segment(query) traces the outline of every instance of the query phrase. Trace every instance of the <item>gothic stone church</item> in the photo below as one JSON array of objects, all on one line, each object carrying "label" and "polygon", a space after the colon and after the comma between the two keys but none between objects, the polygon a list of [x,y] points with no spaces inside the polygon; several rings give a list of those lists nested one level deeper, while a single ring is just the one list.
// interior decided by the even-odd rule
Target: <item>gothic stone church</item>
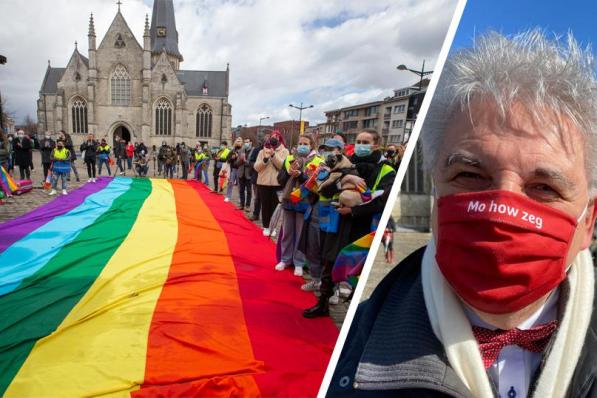
[{"label": "gothic stone church", "polygon": [[75,145],[81,144],[88,132],[94,133],[97,139],[106,138],[111,145],[117,135],[128,141],[142,141],[147,145],[159,145],[163,141],[173,144],[184,141],[189,145],[194,145],[198,140],[213,146],[231,138],[231,106],[228,102],[229,88],[229,67],[224,71],[205,71],[183,70],[179,68],[183,58],[178,47],[178,37],[172,0],[154,0],[151,27],[146,16],[143,45],[139,44],[120,11],[120,1],[116,15],[102,41],[97,48],[93,14],[90,18],[88,37],[89,45],[88,58],[79,52],[76,47],[65,69],[48,66],[42,85],[38,102],[38,120],[39,132],[64,130],[71,134]]}]

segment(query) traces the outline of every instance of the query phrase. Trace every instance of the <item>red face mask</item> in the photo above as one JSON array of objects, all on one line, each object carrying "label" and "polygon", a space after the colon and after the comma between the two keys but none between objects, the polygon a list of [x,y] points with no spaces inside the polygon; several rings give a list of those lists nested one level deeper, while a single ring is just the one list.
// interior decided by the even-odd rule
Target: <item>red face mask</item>
[{"label": "red face mask", "polygon": [[438,201],[438,236],[436,260],[444,276],[458,295],[468,304],[481,311],[494,314],[501,314],[515,312],[529,305],[555,288],[566,278],[566,258],[578,221],[563,212],[509,191],[495,190],[457,194],[441,197]]}]

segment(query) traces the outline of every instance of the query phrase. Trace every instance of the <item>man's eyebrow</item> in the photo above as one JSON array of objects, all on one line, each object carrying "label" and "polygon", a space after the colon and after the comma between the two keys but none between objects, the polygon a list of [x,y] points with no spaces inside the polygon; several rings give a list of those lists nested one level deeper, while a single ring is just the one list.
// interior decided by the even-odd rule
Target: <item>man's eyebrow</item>
[{"label": "man's eyebrow", "polygon": [[463,164],[474,167],[481,167],[481,161],[469,155],[461,153],[454,153],[449,155],[446,161],[446,166],[449,167],[453,165],[458,163]]},{"label": "man's eyebrow", "polygon": [[575,184],[571,180],[565,176],[560,172],[556,170],[544,167],[538,167],[534,172],[534,176],[540,178],[544,178],[552,180],[564,186],[565,188],[570,189],[574,188]]}]

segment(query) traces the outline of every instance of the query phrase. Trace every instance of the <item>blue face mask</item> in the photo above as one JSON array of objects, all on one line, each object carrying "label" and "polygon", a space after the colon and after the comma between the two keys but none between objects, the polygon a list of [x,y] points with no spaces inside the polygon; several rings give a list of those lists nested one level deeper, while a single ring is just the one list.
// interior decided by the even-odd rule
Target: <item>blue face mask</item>
[{"label": "blue face mask", "polygon": [[309,145],[299,145],[297,148],[297,154],[300,156],[307,156],[310,152],[311,150]]},{"label": "blue face mask", "polygon": [[365,157],[371,155],[372,151],[372,147],[371,144],[357,144],[356,143],[354,152],[356,156],[361,157]]}]

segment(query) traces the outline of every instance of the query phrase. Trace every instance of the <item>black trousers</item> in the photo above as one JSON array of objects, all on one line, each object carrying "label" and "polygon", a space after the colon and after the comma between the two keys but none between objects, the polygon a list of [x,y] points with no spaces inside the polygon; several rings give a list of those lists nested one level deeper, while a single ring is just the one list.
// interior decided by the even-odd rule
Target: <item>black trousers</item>
[{"label": "black trousers", "polygon": [[218,168],[214,166],[213,175],[214,188],[215,192],[220,192],[219,185],[219,174],[221,170],[221,166],[220,168]]},{"label": "black trousers", "polygon": [[88,177],[91,178],[96,178],[96,161],[93,159],[89,159],[91,160],[85,160],[85,161],[87,168]]},{"label": "black trousers", "polygon": [[43,164],[42,162],[43,172],[43,177],[44,181],[45,181],[46,177],[47,179],[49,168],[50,170],[51,162],[47,162],[49,163],[44,162]]},{"label": "black trousers", "polygon": [[30,179],[30,170],[29,166],[23,166],[19,165],[20,178],[21,180]]},{"label": "black trousers", "polygon": [[275,186],[267,186],[259,185],[258,188],[261,203],[262,223],[265,228],[269,228],[272,215],[279,202],[278,197],[276,193],[279,187]]},{"label": "black trousers", "polygon": [[245,178],[241,176],[238,180],[239,182],[239,186],[240,206],[249,208],[251,204],[252,194],[251,189],[252,191],[251,183],[250,179]]},{"label": "black trousers", "polygon": [[181,162],[181,164],[180,166],[182,170],[182,179],[186,180],[188,177],[188,173],[189,163],[187,162]]},{"label": "black trousers", "polygon": [[258,218],[260,214],[261,210],[261,201],[257,184],[252,184],[252,187],[254,199],[254,204],[253,217]]}]

